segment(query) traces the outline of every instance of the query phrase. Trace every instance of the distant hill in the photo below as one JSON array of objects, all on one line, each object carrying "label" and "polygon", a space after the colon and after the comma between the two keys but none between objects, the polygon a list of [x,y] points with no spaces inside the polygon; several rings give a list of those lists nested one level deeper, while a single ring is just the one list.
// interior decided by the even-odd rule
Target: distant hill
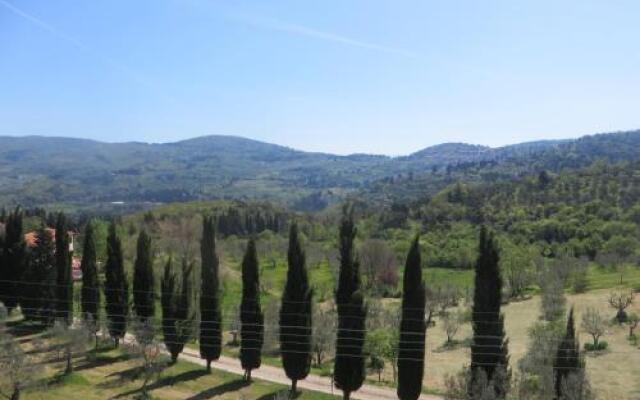
[{"label": "distant hill", "polygon": [[[408,157],[408,163],[414,166],[413,171],[377,181],[366,187],[359,195],[372,201],[387,204],[398,202],[406,203],[420,199],[425,195],[432,195],[455,182],[478,183],[487,183],[516,180],[546,170],[554,172],[584,168],[598,161],[614,163],[640,160],[640,130],[584,136],[578,139],[528,142],[496,148],[484,148],[480,146],[456,145],[460,152],[467,151],[469,156],[436,168],[418,170],[415,166],[415,153]],[[438,154],[427,150],[422,151],[428,154]]]},{"label": "distant hill", "polygon": [[439,171],[457,171],[456,176],[501,172],[495,176],[501,178],[517,175],[522,170],[573,168],[583,166],[601,158],[610,161],[635,160],[640,158],[640,131],[587,136],[577,140],[532,142],[496,148],[458,143],[447,143],[426,148],[406,156],[397,157],[363,154],[345,156],[301,151],[278,145],[232,136],[205,136],[173,143],[153,144],[135,142],[113,143],[58,137],[0,137],[0,207],[21,203],[26,206],[70,206],[81,207],[123,202],[128,205],[148,202],[159,203],[192,200],[227,199],[265,199],[296,206],[301,209],[317,209],[353,193],[369,193],[384,197],[384,191],[410,180],[440,187],[447,179],[438,178]]},{"label": "distant hill", "polygon": [[425,161],[432,160],[438,160],[438,164],[446,160],[454,161],[478,159],[492,154],[493,150],[492,148],[486,146],[466,144],[464,143],[445,143],[437,145],[431,146],[401,158],[405,160],[421,160]]}]

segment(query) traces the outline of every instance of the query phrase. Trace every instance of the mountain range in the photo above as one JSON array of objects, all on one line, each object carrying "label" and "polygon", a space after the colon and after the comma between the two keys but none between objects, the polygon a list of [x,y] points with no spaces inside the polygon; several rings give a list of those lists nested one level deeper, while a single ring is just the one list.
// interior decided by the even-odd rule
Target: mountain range
[{"label": "mountain range", "polygon": [[436,190],[456,179],[506,179],[541,170],[557,171],[567,168],[580,168],[600,159],[610,162],[640,159],[640,130],[587,136],[573,140],[544,141],[530,142],[496,148],[462,143],[446,143],[426,148],[406,156],[394,157],[367,154],[339,155],[301,151],[282,146],[234,136],[206,136],[172,143],[154,144],[136,142],[107,143],[90,140],[58,137],[29,136],[23,137],[0,136],[0,206],[16,205],[52,207],[61,205],[84,206],[103,204],[137,204],[229,198],[238,199],[264,199],[283,203],[301,209],[319,209],[334,200],[357,194],[367,194],[382,200],[395,189],[419,184],[418,193]]}]

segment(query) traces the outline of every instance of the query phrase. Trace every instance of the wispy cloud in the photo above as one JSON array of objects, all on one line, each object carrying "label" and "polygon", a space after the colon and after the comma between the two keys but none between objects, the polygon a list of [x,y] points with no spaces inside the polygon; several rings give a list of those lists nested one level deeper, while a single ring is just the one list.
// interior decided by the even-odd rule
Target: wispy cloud
[{"label": "wispy cloud", "polygon": [[13,4],[5,0],[0,0],[0,6],[3,6],[14,14],[26,20],[51,34],[56,37],[72,45],[83,52],[93,57],[104,64],[122,74],[135,83],[146,88],[166,101],[176,103],[175,99],[167,94],[152,82],[129,68],[124,66],[108,56],[94,49],[75,37],[69,35],[41,19],[17,7]]},{"label": "wispy cloud", "polygon": [[250,25],[258,28],[287,33],[340,44],[342,45],[360,48],[368,50],[390,54],[417,59],[423,58],[420,54],[405,49],[388,46],[356,39],[335,33],[319,30],[305,26],[285,22],[270,18],[249,16],[245,15],[230,15],[230,18]]}]

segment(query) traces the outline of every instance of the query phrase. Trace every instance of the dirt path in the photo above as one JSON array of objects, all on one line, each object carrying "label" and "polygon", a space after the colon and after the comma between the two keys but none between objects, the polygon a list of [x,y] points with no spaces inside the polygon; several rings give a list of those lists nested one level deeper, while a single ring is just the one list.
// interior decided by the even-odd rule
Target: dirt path
[{"label": "dirt path", "polygon": [[[361,400],[397,400],[396,390],[392,388],[387,388],[364,384],[357,392],[353,392],[351,398]],[[298,382],[298,388],[330,394],[341,395],[340,390],[334,388],[331,379],[327,377],[322,377],[315,375],[309,375],[306,379]],[[283,370],[280,368],[263,364],[260,368],[252,372],[253,377],[267,381],[285,385],[290,385],[290,381],[286,376]],[[239,360],[232,358],[223,356],[217,361],[212,363],[212,367],[232,373],[242,375],[244,372],[241,367]],[[205,361],[200,358],[199,354],[187,349],[179,356],[182,360],[202,365],[206,365]],[[422,394],[420,400],[442,400],[440,396],[426,395]]]}]

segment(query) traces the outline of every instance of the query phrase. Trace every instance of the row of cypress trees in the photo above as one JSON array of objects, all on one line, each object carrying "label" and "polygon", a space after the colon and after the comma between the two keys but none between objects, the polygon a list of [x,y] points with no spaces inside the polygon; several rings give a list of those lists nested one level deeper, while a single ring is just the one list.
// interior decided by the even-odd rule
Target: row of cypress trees
[{"label": "row of cypress trees", "polygon": [[[340,275],[336,299],[339,322],[334,373],[334,381],[347,398],[363,384],[365,373],[363,348],[364,344],[366,307],[360,285],[360,272],[354,244],[356,229],[351,213],[345,213],[340,226]],[[313,293],[309,281],[297,224],[290,226],[287,279],[280,312],[280,333],[281,353],[286,374],[292,381],[292,394],[296,391],[297,381],[306,378],[310,370],[311,358],[312,304]],[[55,243],[46,229],[38,231],[32,257],[37,267],[28,281],[41,292],[36,296],[28,296],[20,302],[24,310],[31,310],[27,300],[39,297],[43,306],[54,305],[41,314],[71,322],[73,293],[66,219],[61,213],[56,222],[57,239]],[[421,389],[424,352],[424,286],[422,282],[418,242],[416,237],[407,260],[402,330],[412,340],[401,339],[401,357],[410,361],[399,361],[400,373],[399,397],[403,399],[417,398]],[[219,263],[215,247],[215,223],[212,217],[204,217],[201,243],[200,352],[209,370],[211,362],[219,358],[222,345],[222,319],[220,303]],[[264,318],[260,303],[259,267],[255,239],[250,239],[242,262],[241,339],[240,357],[247,381],[251,379],[251,371],[260,367],[263,341]],[[189,284],[192,266],[183,266],[181,280],[175,271],[171,257],[165,267],[161,283],[162,327],[164,339],[174,361],[191,335],[189,328],[191,288]],[[129,285],[124,266],[123,248],[116,226],[114,222],[108,227],[104,290],[104,306],[110,335],[117,347],[126,334],[129,311]],[[155,316],[155,299],[151,238],[143,231],[139,234],[133,274],[133,310],[135,318],[148,322]],[[84,318],[98,321],[102,302],[100,281],[97,263],[94,226],[90,222],[86,227],[81,266],[82,270],[81,311]],[[3,244],[3,257],[13,255],[8,249],[23,249],[18,238],[23,241],[20,211],[7,217],[7,233]],[[9,289],[0,292],[7,304],[17,306],[16,292]]]},{"label": "row of cypress trees", "polygon": [[[71,324],[73,284],[71,274],[67,221],[62,213],[57,216],[55,245],[48,230],[40,229],[28,264],[25,260],[21,210],[17,209],[7,217],[2,248],[0,290],[1,299],[10,310],[21,304],[26,317],[49,322],[56,318]],[[473,336],[468,394],[471,399],[490,388],[492,398],[505,399],[509,379],[508,349],[501,306],[502,281],[499,268],[499,252],[492,233],[482,226],[479,239],[479,253],[475,268],[475,285],[473,309]],[[346,399],[363,384],[365,377],[364,353],[366,304],[361,287],[359,265],[354,243],[357,232],[351,211],[345,210],[339,228],[340,267],[336,297],[338,320],[334,366],[334,381]],[[280,313],[280,344],[284,370],[292,382],[292,393],[296,392],[297,382],[307,376],[310,370],[313,291],[310,286],[297,225],[293,223],[289,231],[288,269]],[[405,400],[417,399],[421,393],[425,354],[425,287],[423,282],[419,241],[417,236],[409,249],[404,270],[402,308],[398,349],[398,398]],[[210,371],[211,362],[219,358],[222,346],[222,319],[220,295],[219,260],[216,254],[215,223],[213,217],[204,217],[201,243],[200,310],[200,353]],[[171,257],[165,267],[161,283],[162,327],[165,342],[174,362],[192,333],[193,308],[190,302],[193,297],[192,277],[193,265],[183,260],[182,275],[176,273]],[[250,238],[242,263],[242,298],[240,306],[241,332],[240,360],[247,380],[251,380],[251,371],[260,367],[264,332],[264,318],[260,303],[259,266],[255,240]],[[115,224],[111,224],[108,233],[104,293],[109,332],[116,344],[125,336],[129,304],[129,289],[123,261],[122,245]],[[149,321],[155,316],[155,302],[152,247],[149,235],[143,230],[138,237],[133,279],[133,311],[140,320]],[[101,303],[99,278],[96,260],[95,233],[90,222],[86,228],[82,260],[83,282],[81,294],[81,309],[84,317],[97,320]],[[558,399],[571,373],[584,367],[575,335],[573,313],[569,314],[565,340],[559,345],[554,372]],[[24,273],[14,280],[15,266],[29,264]],[[24,280],[23,286],[13,285],[19,280]]]}]

